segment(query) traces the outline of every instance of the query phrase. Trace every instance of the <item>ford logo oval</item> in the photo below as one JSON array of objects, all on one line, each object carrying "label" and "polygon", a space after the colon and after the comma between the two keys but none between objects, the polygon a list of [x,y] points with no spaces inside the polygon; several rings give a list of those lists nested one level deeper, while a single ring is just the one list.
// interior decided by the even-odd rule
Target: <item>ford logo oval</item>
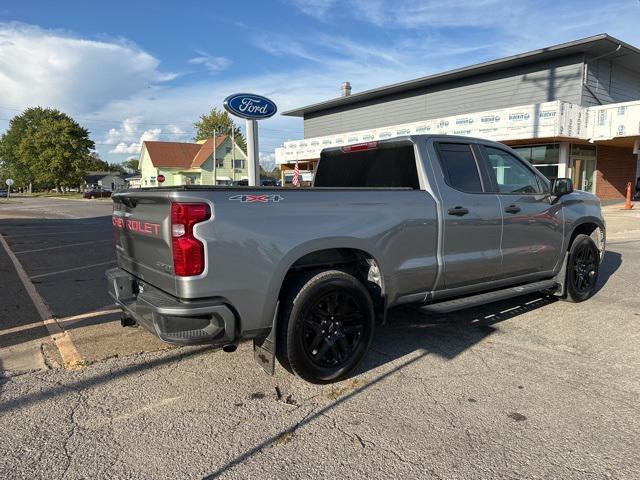
[{"label": "ford logo oval", "polygon": [[242,118],[253,120],[265,119],[271,117],[277,112],[277,108],[274,102],[265,97],[259,95],[243,93],[229,95],[224,101],[224,107],[229,113]]}]

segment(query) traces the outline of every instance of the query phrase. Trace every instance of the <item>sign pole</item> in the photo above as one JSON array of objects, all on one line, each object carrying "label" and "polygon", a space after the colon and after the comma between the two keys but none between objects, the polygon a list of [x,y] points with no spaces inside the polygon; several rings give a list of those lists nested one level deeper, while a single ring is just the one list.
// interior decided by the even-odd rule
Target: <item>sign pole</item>
[{"label": "sign pole", "polygon": [[14,180],[10,178],[7,178],[5,182],[8,187],[7,194],[7,199],[9,199],[11,194],[11,187],[14,183]]},{"label": "sign pole", "polygon": [[256,120],[246,119],[246,126],[247,146],[249,186],[258,186],[260,182],[259,151],[258,138],[258,125]]}]

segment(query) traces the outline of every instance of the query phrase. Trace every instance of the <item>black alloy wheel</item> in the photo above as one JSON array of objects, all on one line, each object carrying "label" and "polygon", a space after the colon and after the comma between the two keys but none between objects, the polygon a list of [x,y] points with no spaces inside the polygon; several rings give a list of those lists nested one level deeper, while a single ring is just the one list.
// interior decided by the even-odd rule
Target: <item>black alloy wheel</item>
[{"label": "black alloy wheel", "polygon": [[281,299],[278,321],[277,356],[281,364],[293,373],[313,383],[329,383],[342,379],[355,369],[367,352],[372,342],[375,323],[373,304],[369,293],[361,281],[346,272],[335,270],[305,272],[296,277],[287,287]]},{"label": "black alloy wheel", "polygon": [[363,338],[362,334],[364,330],[364,315],[359,304],[350,293],[337,289],[323,295],[309,303],[309,308],[303,312],[303,338],[304,350],[310,360],[319,367],[326,368],[338,367],[344,365],[353,355]]},{"label": "black alloy wheel", "polygon": [[574,302],[580,302],[589,298],[594,294],[596,290],[600,261],[600,253],[592,238],[586,235],[582,234],[576,237],[571,246],[567,268],[566,288],[567,292],[567,299]]}]

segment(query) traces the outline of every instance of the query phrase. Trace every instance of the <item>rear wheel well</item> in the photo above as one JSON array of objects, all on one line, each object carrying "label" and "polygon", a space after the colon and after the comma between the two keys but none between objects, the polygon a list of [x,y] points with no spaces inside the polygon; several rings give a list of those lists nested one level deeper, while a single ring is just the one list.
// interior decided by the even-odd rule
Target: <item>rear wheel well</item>
[{"label": "rear wheel well", "polygon": [[280,290],[279,296],[280,300],[288,288],[301,273],[311,270],[320,270],[334,269],[343,271],[356,277],[366,287],[370,294],[376,310],[383,308],[384,288],[381,271],[377,262],[373,256],[363,250],[348,248],[337,248],[316,251],[307,254],[295,261],[286,274]]}]

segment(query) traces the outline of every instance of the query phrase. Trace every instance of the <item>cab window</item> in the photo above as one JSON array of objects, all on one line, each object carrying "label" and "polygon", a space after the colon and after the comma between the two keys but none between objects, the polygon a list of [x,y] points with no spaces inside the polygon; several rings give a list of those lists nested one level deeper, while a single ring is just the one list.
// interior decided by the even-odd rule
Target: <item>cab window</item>
[{"label": "cab window", "polygon": [[490,172],[494,179],[499,193],[512,194],[537,194],[542,193],[542,188],[535,173],[525,166],[518,158],[503,150],[492,147],[484,147],[489,162]]}]

